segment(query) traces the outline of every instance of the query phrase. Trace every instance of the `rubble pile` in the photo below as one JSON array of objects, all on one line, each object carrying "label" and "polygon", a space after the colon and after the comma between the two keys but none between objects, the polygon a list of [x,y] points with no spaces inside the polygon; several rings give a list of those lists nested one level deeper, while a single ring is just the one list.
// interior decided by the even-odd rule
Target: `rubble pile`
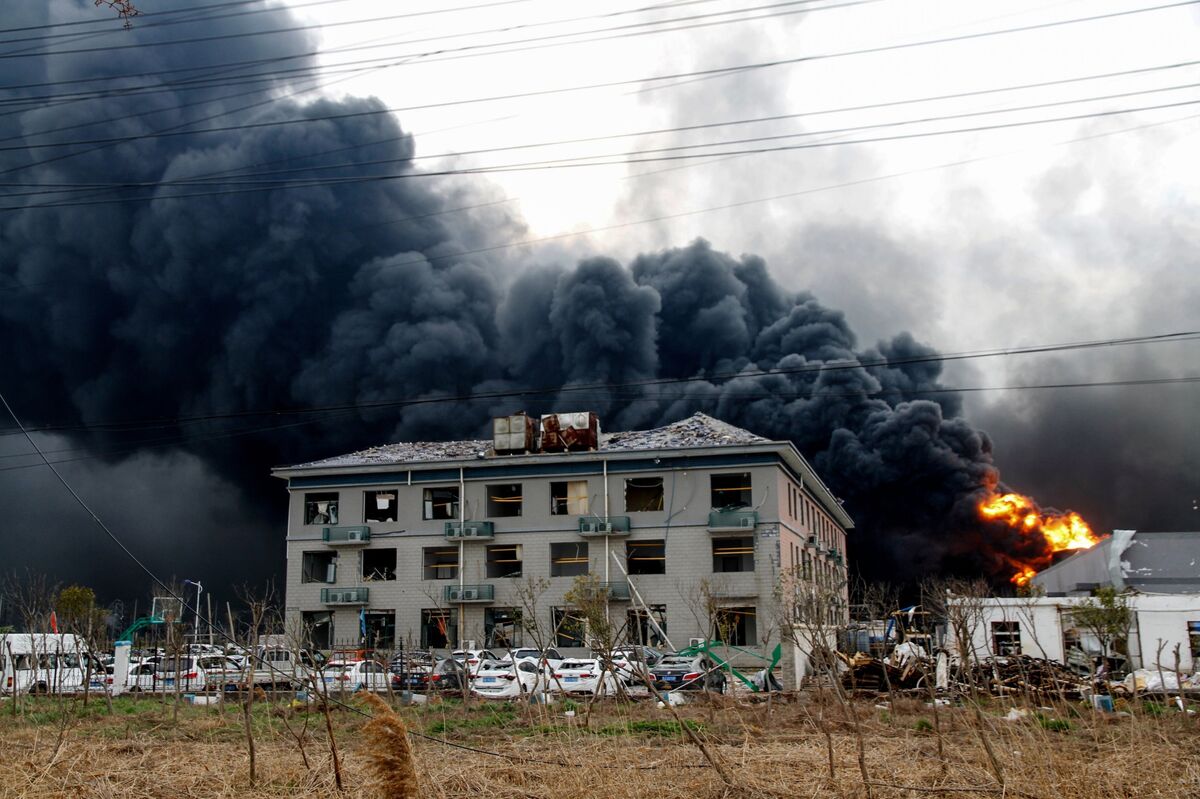
[{"label": "rubble pile", "polygon": [[951,676],[951,680],[964,690],[973,686],[996,695],[1028,694],[1044,698],[1080,698],[1087,688],[1087,681],[1063,665],[1054,661],[1025,655],[996,657],[972,664],[969,671],[959,668]]}]

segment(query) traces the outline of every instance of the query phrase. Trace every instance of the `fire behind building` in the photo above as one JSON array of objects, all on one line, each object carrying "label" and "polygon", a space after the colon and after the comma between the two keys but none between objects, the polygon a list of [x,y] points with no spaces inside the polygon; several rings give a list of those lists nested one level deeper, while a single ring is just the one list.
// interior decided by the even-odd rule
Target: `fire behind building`
[{"label": "fire behind building", "polygon": [[[533,644],[527,629],[535,622],[558,648],[584,648],[588,639],[564,597],[580,575],[593,575],[604,585],[611,615],[628,643],[683,647],[693,638],[721,638],[733,645],[762,648],[769,643],[774,594],[782,571],[831,587],[846,585],[846,534],[854,523],[791,442],[771,441],[701,414],[652,430],[604,434],[594,413],[571,413],[534,418],[521,414],[495,419],[493,440],[393,444],[274,470],[274,475],[287,481],[290,497],[287,540],[286,605],[290,629],[303,629],[314,647],[507,647]],[[524,618],[520,593],[531,578],[548,586],[538,599],[537,619]],[[698,589],[703,579],[718,609],[714,614],[699,607]]]}]

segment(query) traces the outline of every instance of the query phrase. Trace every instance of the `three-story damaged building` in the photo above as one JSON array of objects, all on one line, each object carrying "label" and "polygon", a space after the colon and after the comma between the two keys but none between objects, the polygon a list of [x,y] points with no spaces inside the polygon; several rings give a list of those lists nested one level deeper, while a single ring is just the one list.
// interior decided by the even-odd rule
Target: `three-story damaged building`
[{"label": "three-story damaged building", "polygon": [[602,434],[594,413],[498,417],[491,440],[391,444],[273,471],[288,484],[286,607],[291,629],[303,629],[314,647],[447,648],[533,645],[528,628],[536,622],[542,638],[561,648],[587,647],[587,631],[574,621],[567,596],[580,574],[599,581],[625,642],[679,648],[696,639],[720,638],[733,646],[762,647],[779,641],[778,587],[784,573],[827,587],[845,586],[847,533],[854,523],[791,442],[771,441],[701,414],[652,430]]}]

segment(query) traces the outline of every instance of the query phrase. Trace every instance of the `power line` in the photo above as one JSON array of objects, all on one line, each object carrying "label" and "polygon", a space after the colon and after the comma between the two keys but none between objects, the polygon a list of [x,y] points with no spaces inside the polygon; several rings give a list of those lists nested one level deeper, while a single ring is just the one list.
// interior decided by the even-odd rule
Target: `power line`
[{"label": "power line", "polygon": [[[603,391],[701,383],[723,382],[741,378],[798,375],[861,369],[892,368],[916,364],[941,363],[982,358],[1100,349],[1111,347],[1191,341],[1200,338],[1200,330],[1129,337],[965,351],[953,353],[935,353],[891,359],[861,359],[813,363],[779,369],[748,369],[682,377],[667,377],[620,382],[599,382],[479,392],[431,398],[409,398],[332,405],[235,411],[188,416],[169,417],[80,425],[47,425],[28,429],[34,432],[55,432],[89,430],[117,432],[135,425],[168,425],[236,418],[367,410],[443,401],[461,402],[522,396],[551,395],[564,392]],[[0,430],[0,435],[12,434],[12,430]]]},{"label": "power line", "polygon": [[[678,145],[617,153],[573,156],[562,160],[567,161],[601,158],[625,157],[740,144],[746,144],[914,125],[1043,109],[1200,87],[1199,82],[1002,108],[998,108],[818,130]],[[316,165],[261,172],[239,172],[238,179],[392,164],[521,150],[535,149],[693,131],[836,113],[837,109],[741,119],[588,137],[511,145],[443,153]],[[199,176],[157,181],[92,183],[70,182],[0,182],[0,188],[40,188],[48,191],[9,194],[19,196],[96,189],[158,188],[169,186],[249,185],[257,182]],[[1099,111],[1085,116],[1120,114],[1148,109]],[[833,146],[858,143],[853,140],[823,143]],[[1027,120],[1013,125],[1041,124],[1042,120]],[[938,130],[914,135],[942,135]],[[271,186],[287,187],[287,182],[278,181]],[[707,157],[715,154],[705,153],[698,157]],[[489,169],[484,166],[471,169]]]},{"label": "power line", "polygon": [[[181,9],[153,12],[139,12],[136,25],[138,29],[154,28],[182,24],[199,20],[206,21],[268,13],[293,12],[299,9],[344,3],[349,0],[314,0],[310,2],[271,6],[234,13],[214,15],[206,14],[210,10],[251,5],[264,2],[262,0],[237,0],[233,1],[206,5],[191,5]],[[78,26],[111,26],[111,19],[89,19],[42,25],[0,29],[0,34]],[[491,7],[530,3],[534,0],[498,0],[488,3],[444,9],[435,9],[411,13],[407,16],[415,17],[484,9]],[[180,14],[197,14],[198,11],[204,15],[184,20],[176,20],[147,23],[143,20],[168,17]],[[113,33],[125,33],[124,30],[114,30]],[[0,41],[1,44],[21,40]],[[62,34],[59,36],[69,36],[75,34]]]},{"label": "power line", "polygon": [[[384,182],[410,179],[572,168],[585,168],[699,159],[722,156],[749,155],[911,140],[937,136],[959,135],[1114,116],[1140,112],[1186,107],[1200,104],[1198,100],[1192,100],[1007,123],[999,123],[962,128],[844,140],[835,140],[757,148],[671,155],[652,155],[657,152],[701,146],[710,147],[720,145],[682,145],[674,147],[548,160],[430,171],[272,182],[248,182],[254,185],[210,191],[62,201],[31,205],[0,206],[0,212],[38,210],[87,205],[121,204],[176,199],[190,199],[258,192]],[[159,187],[161,183],[120,185],[113,188],[134,188]],[[595,160],[601,158],[616,159],[607,161]],[[792,134],[788,137],[814,134]]]},{"label": "power line", "polygon": [[[1013,34],[1153,12],[1200,3],[1200,0],[1180,0],[1175,3],[988,31],[804,56],[682,73],[608,82],[482,98],[452,101],[445,105],[460,105],[468,103],[550,95],[568,92],[625,86],[655,81],[704,76],[717,76],[828,59],[870,54]],[[206,71],[215,68],[259,65],[314,56],[314,53],[263,59],[223,63],[128,75],[123,78],[154,78],[155,84],[143,88],[158,92],[205,83],[207,79],[193,79],[174,84],[162,81],[162,76],[172,73]],[[66,81],[0,86],[0,90],[28,88],[98,81],[111,82],[111,76]],[[426,55],[420,53],[339,63],[323,69],[326,74],[337,72],[335,68]],[[279,77],[301,71],[320,70],[319,65],[301,68],[246,75],[242,78]],[[44,95],[40,97],[21,98],[21,103],[36,100],[53,99],[56,95]],[[136,87],[116,91],[126,94],[140,94]],[[444,58],[429,58],[425,63],[448,60]]]},{"label": "power line", "polygon": [[[44,57],[102,52],[107,53],[126,50],[232,40],[271,35],[395,21],[421,14],[405,13],[369,18],[325,22],[264,30],[217,34],[160,41],[152,41],[96,47],[0,54],[0,60],[17,58]],[[660,5],[622,11],[551,20],[457,33],[444,34],[401,41],[393,44],[400,46],[506,32],[516,29],[544,27],[630,14],[672,7],[676,4],[669,3]],[[588,33],[654,25],[663,25],[678,21],[730,15],[767,9],[807,5],[826,0],[787,0],[770,5],[729,10],[671,20],[651,21],[611,29],[555,34],[547,39],[583,35]],[[863,2],[876,2],[880,0],[857,0],[846,5],[857,5]],[[350,49],[372,49],[375,45],[362,45]],[[23,41],[18,40],[0,40],[0,45]],[[690,0],[690,3],[711,2],[715,0]],[[490,44],[481,44],[474,47],[497,46]],[[312,51],[307,55],[318,55],[321,51]]]},{"label": "power line", "polygon": [[[602,395],[577,394],[568,387],[561,387],[558,393],[569,393],[577,400],[596,400],[617,399],[629,404],[638,403],[666,404],[683,400],[701,405],[711,401],[838,399],[866,400],[887,397],[919,397],[966,393],[981,393],[1003,391],[1019,391],[1198,384],[1200,379],[1198,375],[1170,378],[1151,378],[1101,381],[989,386],[969,386],[911,389],[887,389],[855,391],[826,391],[816,388],[805,391],[751,391],[729,390],[717,396],[698,396],[681,393],[639,394],[618,391]],[[179,435],[149,443],[108,448],[80,447],[41,451],[47,454],[66,454],[76,452],[90,452],[94,454],[53,460],[55,464],[80,462],[159,449],[166,449],[329,422],[353,415],[353,410],[322,414],[314,418],[275,426],[259,427],[227,433],[196,436]],[[407,407],[424,404],[470,402],[476,398],[464,399],[435,397],[394,403],[391,407]],[[0,472],[40,468],[43,463],[0,466]],[[0,459],[32,457],[36,452],[1,454]],[[505,396],[527,396],[529,392],[513,391]],[[13,435],[12,431],[4,431],[1,435]]]}]

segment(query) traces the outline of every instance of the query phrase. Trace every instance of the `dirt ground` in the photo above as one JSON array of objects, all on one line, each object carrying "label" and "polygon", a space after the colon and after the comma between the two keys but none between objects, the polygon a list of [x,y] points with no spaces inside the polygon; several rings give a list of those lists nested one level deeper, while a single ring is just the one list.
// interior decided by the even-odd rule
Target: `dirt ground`
[{"label": "dirt ground", "polygon": [[[669,711],[645,702],[632,705],[596,704],[589,717],[585,706],[544,706],[448,701],[397,709],[411,731],[421,797],[524,797],[574,799],[640,797],[703,799],[722,796],[841,797],[1121,797],[1192,798],[1200,795],[1200,721],[1157,702],[1121,703],[1116,714],[1099,716],[1079,705],[1033,706],[1011,715],[1014,703],[989,700],[980,707],[932,707],[921,700],[858,700],[851,708],[809,694],[764,704],[723,698],[680,706],[679,713],[720,767],[715,769]],[[251,717],[256,775],[252,785],[244,719],[237,705],[176,707],[156,699],[118,699],[110,709],[93,696],[87,707],[51,698],[0,703],[0,797],[262,797],[329,796],[337,793],[324,713],[286,698],[256,703]],[[364,728],[366,716],[339,707],[331,711],[345,797],[386,796],[368,775],[368,757],[381,746]]]}]

